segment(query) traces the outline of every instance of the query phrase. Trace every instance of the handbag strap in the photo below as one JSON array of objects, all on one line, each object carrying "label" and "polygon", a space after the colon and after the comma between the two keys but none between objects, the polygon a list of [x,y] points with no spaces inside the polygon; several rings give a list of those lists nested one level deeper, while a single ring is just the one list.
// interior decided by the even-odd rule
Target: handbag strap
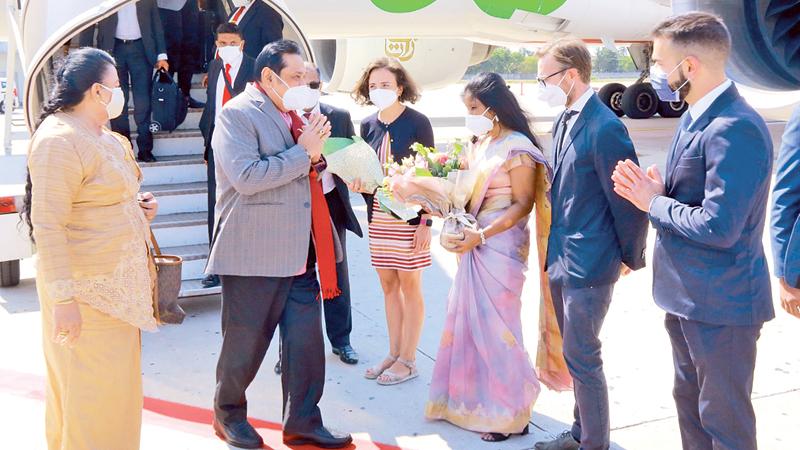
[{"label": "handbag strap", "polygon": [[152,228],[149,229],[150,233],[151,243],[152,243],[154,250],[154,255],[159,256],[162,254],[160,248],[158,244],[155,236],[153,232]]}]

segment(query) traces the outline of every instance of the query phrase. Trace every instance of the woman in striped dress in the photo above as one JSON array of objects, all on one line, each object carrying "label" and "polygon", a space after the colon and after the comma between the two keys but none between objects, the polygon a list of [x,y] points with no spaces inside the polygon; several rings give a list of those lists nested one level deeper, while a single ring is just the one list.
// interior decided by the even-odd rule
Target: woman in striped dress
[{"label": "woman in striped dress", "polygon": [[[390,345],[388,356],[378,365],[367,370],[365,377],[384,385],[398,384],[416,377],[415,354],[424,321],[424,307],[421,279],[421,270],[431,265],[430,244],[431,217],[423,214],[407,223],[381,210],[372,192],[364,194],[368,206],[369,238],[371,261],[378,274],[384,294]],[[376,105],[379,111],[361,122],[361,137],[377,151],[381,162],[399,161],[413,153],[409,146],[417,142],[429,147],[434,145],[432,125],[426,116],[404,105],[404,102],[414,103],[419,97],[418,89],[398,61],[383,58],[372,63],[366,70],[353,92],[353,96],[359,103]],[[355,180],[350,189],[361,192],[360,180]]]}]

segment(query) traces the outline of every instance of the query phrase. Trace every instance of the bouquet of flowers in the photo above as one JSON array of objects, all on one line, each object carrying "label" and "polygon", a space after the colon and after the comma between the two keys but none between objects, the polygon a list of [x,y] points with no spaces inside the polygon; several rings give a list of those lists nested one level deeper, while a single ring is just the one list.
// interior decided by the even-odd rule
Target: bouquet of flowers
[{"label": "bouquet of flowers", "polygon": [[351,139],[345,138],[328,138],[322,151],[327,163],[327,170],[338,176],[347,183],[352,183],[355,178],[360,178],[363,187],[371,192],[383,185],[384,176],[380,161],[371,146],[365,142],[359,137],[355,136]]},{"label": "bouquet of flowers", "polygon": [[[477,223],[474,217],[466,212],[466,205],[470,197],[477,178],[477,171],[461,169],[461,156],[464,146],[458,140],[443,153],[415,142],[412,147],[417,155],[405,159],[399,163],[393,162],[387,165],[388,176],[379,192],[378,199],[382,207],[403,218],[399,213],[420,208],[431,214],[445,219],[439,242],[446,248],[451,248],[451,241],[463,239],[463,231],[465,227],[475,228]],[[384,197],[389,197],[393,203],[381,202],[381,192]]]}]

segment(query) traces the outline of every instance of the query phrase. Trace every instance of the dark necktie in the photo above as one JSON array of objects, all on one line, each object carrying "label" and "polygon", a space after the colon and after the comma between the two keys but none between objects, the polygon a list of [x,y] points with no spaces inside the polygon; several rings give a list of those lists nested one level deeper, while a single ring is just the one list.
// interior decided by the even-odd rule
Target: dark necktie
[{"label": "dark necktie", "polygon": [[556,163],[560,161],[563,156],[562,154],[563,146],[567,129],[567,124],[571,118],[579,113],[579,111],[570,110],[566,110],[563,114],[561,119],[556,133],[556,137],[554,149],[554,158]]}]

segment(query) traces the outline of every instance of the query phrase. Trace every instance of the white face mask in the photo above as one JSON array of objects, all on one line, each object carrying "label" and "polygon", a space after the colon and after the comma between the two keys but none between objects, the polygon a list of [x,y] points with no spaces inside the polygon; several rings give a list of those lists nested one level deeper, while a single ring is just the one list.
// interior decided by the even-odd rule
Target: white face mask
[{"label": "white face mask", "polygon": [[218,48],[218,55],[222,60],[224,64],[236,65],[242,60],[243,54],[239,46],[227,46]]},{"label": "white face mask", "polygon": [[101,98],[100,101],[105,107],[110,120],[119,117],[123,110],[125,101],[123,92],[121,87],[109,88],[102,84],[99,85],[112,93],[111,99],[108,103],[104,103]]},{"label": "white face mask", "polygon": [[[303,110],[313,108],[318,102],[321,94],[319,90],[314,90],[306,85],[291,87],[279,76],[276,73],[275,76],[289,89],[282,95],[282,101],[286,110]],[[273,88],[273,92],[278,93]]]},{"label": "white face mask", "polygon": [[559,86],[566,76],[566,74],[564,74],[559,82],[555,85],[547,84],[544,86],[538,85],[537,98],[542,101],[548,104],[550,107],[565,106],[567,102],[569,93],[570,93],[574,87],[574,81],[567,94]]},{"label": "white face mask", "polygon": [[394,104],[398,100],[398,95],[396,91],[387,89],[374,89],[369,92],[370,101],[381,111],[382,111]]},{"label": "white face mask", "polygon": [[467,115],[465,118],[465,126],[474,136],[481,136],[491,131],[494,127],[494,121],[486,117],[485,115],[490,108],[487,107],[483,113],[479,115]]}]

